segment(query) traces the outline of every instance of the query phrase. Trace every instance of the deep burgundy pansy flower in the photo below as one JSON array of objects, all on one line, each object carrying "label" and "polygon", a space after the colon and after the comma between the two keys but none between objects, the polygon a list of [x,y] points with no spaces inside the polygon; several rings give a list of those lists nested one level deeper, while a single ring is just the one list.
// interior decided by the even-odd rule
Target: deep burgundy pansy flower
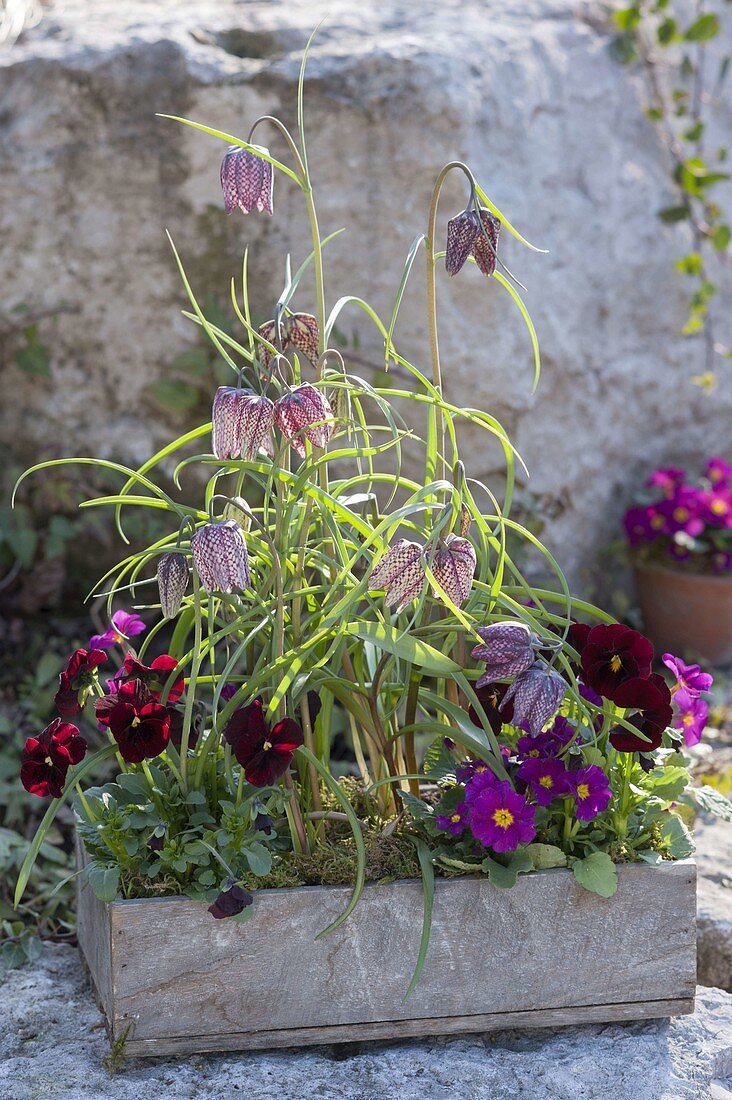
[{"label": "deep burgundy pansy flower", "polygon": [[75,715],[81,712],[94,682],[97,678],[97,668],[109,659],[107,653],[100,649],[85,650],[80,648],[75,651],[70,658],[65,669],[59,676],[59,688],[54,697],[54,702],[60,714],[67,717]]},{"label": "deep burgundy pansy flower", "polygon": [[[220,178],[225,204],[226,213],[230,214],[237,208],[247,215],[253,209],[273,215],[273,165],[255,152],[232,144],[224,156],[220,171]],[[260,146],[253,147],[268,155],[268,149]]]},{"label": "deep burgundy pansy flower", "polygon": [[40,797],[50,796],[57,798],[61,796],[69,767],[80,762],[86,754],[87,744],[76,726],[57,718],[36,737],[28,738],[22,751],[20,776],[22,784],[28,792]]},{"label": "deep burgundy pansy flower", "polygon": [[[494,682],[485,686],[476,688],[476,694],[485,712],[491,729],[496,735],[500,734],[504,723],[511,724],[513,717],[513,704],[509,701],[502,710],[501,707],[509,687],[508,683]],[[478,727],[483,727],[483,722],[474,706],[469,706],[468,715],[471,721]]]},{"label": "deep burgundy pansy flower", "polygon": [[170,735],[171,715],[167,707],[161,705],[141,680],[132,680],[121,684],[112,705],[101,713],[97,705],[97,716],[100,722],[108,726],[119,748],[120,754],[126,762],[135,763],[160,755],[167,746]]},{"label": "deep burgundy pansy flower", "polygon": [[253,904],[253,895],[231,880],[220,893],[215,900],[207,909],[215,919],[223,919],[240,914],[244,909]]},{"label": "deep burgundy pansy flower", "polygon": [[[159,700],[170,675],[177,665],[176,659],[166,654],[161,655],[154,659],[151,666],[147,666],[140,661],[132,654],[128,653],[124,661],[123,668],[115,678],[124,683],[136,679],[142,681],[156,700]],[[184,690],[184,678],[182,674],[172,685],[168,695],[167,702],[173,704],[179,700]]]},{"label": "deep burgundy pansy flower", "polygon": [[235,709],[224,730],[224,739],[231,747],[238,762],[244,769],[246,781],[255,786],[261,787],[271,785],[286,772],[297,748],[303,744],[303,734],[300,726],[292,719],[286,718],[278,722],[270,729],[266,721],[262,701],[257,698],[251,705]]},{"label": "deep burgundy pansy flower", "polygon": [[609,740],[616,750],[624,752],[651,752],[661,745],[663,733],[671,721],[673,713],[670,690],[662,676],[653,673],[648,679],[633,678],[620,685],[616,690],[614,701],[616,705],[627,710],[626,719],[644,735],[646,739],[638,737],[623,727],[616,726],[610,731]]},{"label": "deep burgundy pansy flower", "polygon": [[581,654],[583,678],[590,687],[604,697],[616,702],[615,694],[620,686],[630,679],[647,678],[650,674],[653,657],[653,646],[648,639],[637,631],[621,624],[603,625],[594,626],[589,633]]}]

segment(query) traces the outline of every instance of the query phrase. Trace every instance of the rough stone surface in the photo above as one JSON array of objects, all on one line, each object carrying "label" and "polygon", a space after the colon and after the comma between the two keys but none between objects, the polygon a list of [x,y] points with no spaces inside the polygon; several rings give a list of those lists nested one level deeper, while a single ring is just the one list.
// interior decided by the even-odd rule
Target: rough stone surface
[{"label": "rough stone surface", "polygon": [[732,824],[710,817],[697,821],[694,831],[697,850],[695,856],[698,866],[698,905],[697,920],[698,942],[698,981],[702,984],[732,991]]},{"label": "rough stone surface", "polygon": [[[556,500],[558,514],[544,535],[575,582],[587,579],[600,547],[616,535],[627,492],[652,462],[698,457],[727,444],[732,387],[725,382],[711,401],[693,387],[694,355],[677,333],[684,318],[684,287],[671,265],[685,243],[654,214],[672,200],[664,156],[646,119],[638,76],[611,59],[601,6],[581,0],[429,0],[417,6],[401,0],[372,4],[351,0],[205,0],[194,5],[165,0],[111,5],[104,0],[66,0],[0,58],[4,93],[0,129],[0,208],[2,310],[19,305],[54,315],[40,321],[41,336],[53,349],[50,381],[31,380],[7,363],[0,431],[23,460],[45,452],[101,452],[139,461],[184,422],[182,413],[158,419],[143,392],[190,338],[191,326],[178,315],[185,299],[162,228],[170,228],[202,300],[211,292],[224,302],[245,241],[251,245],[255,311],[270,316],[289,249],[296,264],[310,251],[301,196],[287,180],[277,179],[274,218],[223,215],[218,179],[222,143],[155,117],[155,111],[182,114],[244,136],[259,112],[279,113],[292,125],[299,54],[312,25],[327,14],[313,51],[307,106],[311,164],[318,189],[323,233],[347,226],[349,232],[329,245],[329,305],[345,290],[363,295],[388,318],[408,247],[424,226],[432,181],[441,165],[453,157],[468,160],[498,206],[551,255],[529,253],[503,233],[502,258],[530,288],[527,297],[543,347],[545,375],[537,397],[531,397],[531,350],[519,317],[503,289],[472,270],[439,281],[447,395],[497,413],[514,437],[532,472],[532,491]],[[415,363],[427,364],[421,259],[400,318],[397,343]],[[338,326],[349,340],[359,336],[359,356],[379,362],[379,344],[362,313],[345,311]],[[489,476],[500,466],[498,449],[466,437],[475,474]],[[457,177],[445,187],[441,225],[465,203],[465,186]],[[276,156],[288,156],[279,138],[261,131]],[[313,307],[305,285],[296,307]]]},{"label": "rough stone surface", "polygon": [[182,1100],[251,1095],[267,1100],[433,1100],[456,1095],[471,1100],[627,1100],[727,1100],[732,1094],[732,997],[719,990],[699,988],[696,1014],[667,1022],[569,1028],[553,1031],[513,1031],[492,1036],[289,1052],[129,1062],[115,1077],[103,1065],[108,1049],[101,1021],[81,972],[77,952],[69,947],[51,947],[36,966],[12,972],[0,992],[0,1097],[7,1100],[138,1100],[141,1096]]}]

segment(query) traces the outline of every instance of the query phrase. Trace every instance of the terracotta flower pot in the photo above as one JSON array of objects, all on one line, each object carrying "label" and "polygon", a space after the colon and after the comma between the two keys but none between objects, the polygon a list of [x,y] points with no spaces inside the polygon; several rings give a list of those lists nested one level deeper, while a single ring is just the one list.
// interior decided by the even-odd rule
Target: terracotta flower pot
[{"label": "terracotta flower pot", "polygon": [[687,655],[705,660],[716,666],[732,665],[732,576],[716,576],[683,572],[656,566],[636,566],[635,571],[637,591],[646,631],[656,647],[658,653],[669,651],[680,656]]}]

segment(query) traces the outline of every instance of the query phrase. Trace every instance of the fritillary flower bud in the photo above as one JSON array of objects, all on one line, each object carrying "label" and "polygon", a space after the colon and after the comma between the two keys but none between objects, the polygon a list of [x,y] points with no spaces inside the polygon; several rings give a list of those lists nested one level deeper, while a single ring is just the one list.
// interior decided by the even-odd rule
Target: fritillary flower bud
[{"label": "fritillary flower bud", "polygon": [[536,661],[531,667],[519,674],[506,692],[501,709],[505,708],[509,702],[513,701],[513,713],[512,724],[527,729],[531,737],[536,737],[549,720],[555,715],[565,694],[567,685],[560,675],[541,661]]},{"label": "fritillary flower bud", "polygon": [[326,447],[334,430],[333,412],[330,403],[324,395],[309,383],[304,383],[280,397],[275,407],[275,422],[300,457],[304,458],[306,454],[305,439],[309,440],[312,445],[321,449]]},{"label": "fritillary flower bud", "polygon": [[437,581],[456,606],[461,606],[469,596],[477,563],[476,552],[471,542],[464,537],[448,534],[436,550],[432,564],[432,571]]},{"label": "fritillary flower bud", "polygon": [[317,362],[319,353],[319,334],[317,321],[314,316],[303,313],[295,313],[286,320],[285,330],[287,346],[291,345],[307,357],[310,362],[314,364]]},{"label": "fritillary flower bud", "polygon": [[164,617],[170,619],[174,618],[180,609],[188,584],[189,574],[188,564],[185,555],[178,553],[168,553],[160,557],[157,568],[157,575],[161,606]]},{"label": "fritillary flower bud", "polygon": [[235,521],[243,531],[248,532],[251,527],[251,509],[247,501],[241,497],[232,497],[225,505],[223,511],[224,518]]},{"label": "fritillary flower bud", "polygon": [[222,460],[232,460],[240,457],[246,460],[253,460],[261,448],[269,454],[273,454],[269,434],[274,422],[274,405],[267,397],[255,395],[252,391],[226,387],[219,387],[214,398],[212,414],[212,445],[215,456]]},{"label": "fritillary flower bud", "polygon": [[420,595],[426,582],[425,563],[422,547],[417,543],[400,538],[392,545],[384,556],[377,564],[370,575],[369,584],[370,589],[385,589],[385,602],[387,607],[396,607],[397,613],[402,611],[409,603]]},{"label": "fritillary flower bud", "polygon": [[495,272],[498,240],[501,223],[487,208],[480,208],[480,218],[482,227],[477,236],[471,252],[478,267],[484,275],[490,276]]},{"label": "fritillary flower bud", "polygon": [[479,217],[473,210],[465,210],[448,222],[445,262],[447,273],[453,276],[461,270],[472,250],[479,233],[481,224]]},{"label": "fritillary flower bud", "polygon": [[[273,171],[271,163],[249,150],[232,144],[223,159],[220,174],[226,212],[230,214],[237,208],[247,215],[253,209],[273,215]],[[268,155],[268,148],[256,147],[262,152]]]},{"label": "fritillary flower bud", "polygon": [[535,657],[532,633],[526,625],[519,621],[506,621],[479,628],[477,632],[482,639],[482,643],[475,646],[471,653],[472,658],[486,662],[486,670],[476,683],[476,688],[480,688],[510,676],[521,674],[534,663]]},{"label": "fritillary flower bud", "polygon": [[247,549],[241,529],[234,520],[226,520],[222,522],[210,522],[198,529],[191,539],[191,547],[194,565],[206,592],[209,596],[216,592],[228,594],[236,590],[243,590],[251,586]]}]

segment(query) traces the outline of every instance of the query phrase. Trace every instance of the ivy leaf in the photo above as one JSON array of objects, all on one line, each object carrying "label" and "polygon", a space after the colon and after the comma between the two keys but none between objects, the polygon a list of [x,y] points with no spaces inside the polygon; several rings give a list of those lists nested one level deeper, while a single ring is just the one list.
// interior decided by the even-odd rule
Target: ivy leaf
[{"label": "ivy leaf", "polygon": [[617,891],[617,870],[609,855],[604,852],[594,852],[584,858],[575,862],[572,866],[573,873],[577,881],[587,890],[606,898],[612,897]]},{"label": "ivy leaf", "polygon": [[679,816],[669,812],[661,828],[661,845],[674,859],[683,859],[693,854],[695,846],[688,829]]},{"label": "ivy leaf", "polygon": [[711,786],[706,785],[699,787],[690,787],[686,792],[684,803],[695,805],[701,810],[715,815],[726,821],[732,821],[732,802],[728,799],[718,790]]},{"label": "ivy leaf", "polygon": [[433,741],[425,753],[423,764],[423,769],[426,775],[435,780],[443,780],[449,777],[454,779],[456,763],[455,759],[448,749],[444,746],[444,739],[440,737]]},{"label": "ivy leaf", "polygon": [[567,858],[565,853],[559,848],[553,845],[541,843],[533,843],[526,846],[524,850],[527,855],[531,858],[534,869],[546,869],[567,866]]},{"label": "ivy leaf", "polygon": [[524,851],[514,853],[507,865],[503,865],[489,856],[485,857],[481,864],[483,871],[487,874],[490,884],[500,889],[509,889],[515,886],[518,874],[531,871],[535,867],[532,858]]},{"label": "ivy leaf", "polygon": [[87,865],[85,872],[86,879],[95,896],[103,902],[113,902],[116,898],[119,890],[120,866],[107,866],[94,861]]}]

